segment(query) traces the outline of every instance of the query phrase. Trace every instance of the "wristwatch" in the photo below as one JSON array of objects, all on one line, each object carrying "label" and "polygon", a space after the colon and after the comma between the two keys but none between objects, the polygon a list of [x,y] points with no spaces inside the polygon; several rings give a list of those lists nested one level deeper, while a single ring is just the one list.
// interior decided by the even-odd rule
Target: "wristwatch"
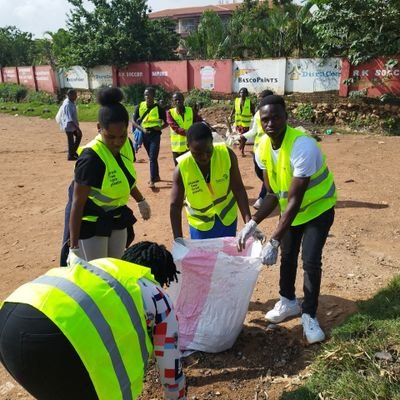
[{"label": "wristwatch", "polygon": [[273,248],[277,249],[277,247],[278,249],[280,245],[280,241],[276,239],[271,238],[269,242]]}]

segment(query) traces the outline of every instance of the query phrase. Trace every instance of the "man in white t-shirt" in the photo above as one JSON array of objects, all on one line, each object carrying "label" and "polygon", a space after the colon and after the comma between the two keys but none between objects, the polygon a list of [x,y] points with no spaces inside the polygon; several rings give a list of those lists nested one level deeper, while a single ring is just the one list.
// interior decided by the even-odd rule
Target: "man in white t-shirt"
[{"label": "man in white t-shirt", "polygon": [[[325,336],[316,318],[321,279],[322,253],[330,228],[334,220],[334,206],[336,202],[336,190],[332,174],[326,164],[325,158],[314,138],[287,125],[287,115],[284,99],[280,96],[272,95],[263,99],[260,104],[260,118],[262,127],[266,135],[262,138],[256,153],[256,162],[264,172],[264,181],[267,191],[267,195],[260,208],[237,236],[238,249],[244,248],[247,239],[252,235],[258,224],[266,218],[279,203],[281,216],[278,224],[263,251],[263,263],[267,265],[276,264],[279,246],[281,248],[280,285],[280,299],[266,315],[266,319],[273,323],[279,323],[290,317],[302,314],[303,333],[310,344],[325,340]],[[295,295],[295,282],[300,248],[301,246],[304,275],[304,299],[300,308]]]}]

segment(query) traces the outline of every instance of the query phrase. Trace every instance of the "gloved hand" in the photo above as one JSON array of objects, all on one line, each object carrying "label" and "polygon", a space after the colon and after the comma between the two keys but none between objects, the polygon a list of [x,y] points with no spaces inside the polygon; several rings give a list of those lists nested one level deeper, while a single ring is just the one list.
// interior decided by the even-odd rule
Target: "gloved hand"
[{"label": "gloved hand", "polygon": [[137,204],[141,215],[144,220],[148,220],[149,219],[151,215],[151,211],[150,206],[146,200],[144,199],[137,203]]},{"label": "gloved hand", "polygon": [[263,243],[265,242],[266,238],[266,237],[262,231],[260,229],[256,228],[253,234],[253,238],[262,242]]},{"label": "gloved hand", "polygon": [[236,243],[238,250],[239,251],[240,251],[245,248],[246,241],[252,236],[253,236],[257,229],[257,224],[252,218],[250,221],[246,223],[246,224],[236,237]]},{"label": "gloved hand", "polygon": [[67,259],[67,266],[70,267],[71,265],[71,261],[74,256],[79,257],[80,257],[79,250],[79,248],[69,248],[69,251]]},{"label": "gloved hand", "polygon": [[177,243],[183,246],[185,246],[185,243],[183,238],[182,237],[178,237],[174,239],[174,243]]},{"label": "gloved hand", "polygon": [[279,243],[274,245],[269,240],[267,244],[263,249],[262,252],[262,259],[263,264],[268,266],[273,265],[277,262]]}]

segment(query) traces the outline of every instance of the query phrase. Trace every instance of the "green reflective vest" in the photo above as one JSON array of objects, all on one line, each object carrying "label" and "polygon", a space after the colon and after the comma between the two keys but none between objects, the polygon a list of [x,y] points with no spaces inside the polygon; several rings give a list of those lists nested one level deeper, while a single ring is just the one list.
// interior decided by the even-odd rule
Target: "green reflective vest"
[{"label": "green reflective vest", "polygon": [[145,101],[144,101],[140,103],[139,110],[139,117],[141,120],[141,126],[144,128],[160,127],[160,129],[163,125],[163,121],[160,119],[159,114],[159,110],[157,104],[154,105],[152,109],[146,115],[143,120],[142,117],[148,109],[147,105]]},{"label": "green reflective vest", "polygon": [[143,380],[148,360],[153,350],[151,341],[147,331],[144,307],[138,280],[144,278],[155,281],[150,269],[124,261],[110,258],[97,259],[89,263],[76,256],[72,256],[70,268],[55,268],[31,282],[23,285],[10,295],[5,301],[28,304],[43,312],[61,331],[71,343],[85,366],[100,400],[134,400],[141,393]]},{"label": "green reflective vest", "polygon": [[[287,126],[285,136],[280,148],[277,162],[275,166],[272,159],[272,148],[270,139],[266,134],[261,140],[258,150],[258,156],[262,163],[266,165],[269,183],[272,190],[278,196],[281,214],[284,212],[288,203],[288,194],[291,184],[293,178],[290,164],[290,155],[295,141],[298,137],[307,136],[304,132],[299,131],[291,127]],[[324,161],[322,166],[315,174],[310,177],[310,181],[297,215],[292,223],[292,226],[301,225],[317,217],[332,207],[336,204],[336,190],[333,175],[329,170],[326,164],[326,158],[324,155]]]},{"label": "green reflective vest", "polygon": [[241,110],[240,106],[241,102],[241,98],[236,98],[235,101],[235,125],[238,126],[246,127],[250,127],[252,115],[251,110],[251,102],[249,98],[246,98],[242,108]]},{"label": "green reflective vest", "polygon": [[[97,135],[95,139],[90,142],[83,148],[78,149],[79,154],[86,148],[92,148],[103,162],[106,168],[101,189],[91,187],[89,195],[89,199],[99,206],[103,208],[106,212],[111,211],[119,207],[127,205],[131,191],[136,183],[136,172],[134,166],[134,154],[128,137],[120,151],[121,157],[126,168],[133,178],[135,182],[131,188],[127,178],[114,156],[105,144],[101,141],[101,135]],[[95,222],[99,216],[84,216],[83,220]]]},{"label": "green reflective vest", "polygon": [[254,116],[255,122],[257,129],[257,131],[256,135],[254,139],[254,143],[253,148],[254,153],[256,152],[260,142],[262,138],[265,134],[261,124],[260,113],[259,109]]},{"label": "green reflective vest", "polygon": [[[184,114],[183,116],[177,112],[177,108],[171,108],[170,111],[171,117],[173,118],[180,128],[185,129],[186,131],[190,128],[193,123],[193,111],[191,107],[185,107]],[[170,127],[171,148],[173,152],[182,153],[187,151],[188,149],[186,136],[178,134]]]},{"label": "green reflective vest", "polygon": [[230,187],[230,177],[231,159],[227,148],[224,143],[215,143],[211,159],[210,174],[210,184],[213,192],[211,192],[198,165],[189,151],[178,158],[178,165],[182,179],[185,191],[185,207],[189,224],[196,229],[202,231],[208,231],[213,228],[215,221],[215,215],[217,215],[225,226],[231,225],[237,217],[237,203]]}]

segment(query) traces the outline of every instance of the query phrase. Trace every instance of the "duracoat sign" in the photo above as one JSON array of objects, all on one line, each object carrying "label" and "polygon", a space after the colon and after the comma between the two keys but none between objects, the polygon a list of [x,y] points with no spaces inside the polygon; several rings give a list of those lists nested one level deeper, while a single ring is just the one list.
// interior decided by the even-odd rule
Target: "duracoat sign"
[{"label": "duracoat sign", "polygon": [[105,66],[97,66],[93,68],[89,69],[89,84],[91,89],[95,89],[106,86],[111,87],[113,84],[112,66],[107,66],[103,65]]},{"label": "duracoat sign", "polygon": [[341,63],[340,58],[330,58],[326,59],[287,59],[285,92],[298,92],[302,93],[324,91],[338,90],[340,85]]},{"label": "duracoat sign", "polygon": [[258,93],[268,88],[278,94],[284,94],[286,65],[286,59],[280,59],[253,60],[247,61],[235,61],[233,64],[233,91],[238,92],[242,87],[246,87],[251,92]]}]

